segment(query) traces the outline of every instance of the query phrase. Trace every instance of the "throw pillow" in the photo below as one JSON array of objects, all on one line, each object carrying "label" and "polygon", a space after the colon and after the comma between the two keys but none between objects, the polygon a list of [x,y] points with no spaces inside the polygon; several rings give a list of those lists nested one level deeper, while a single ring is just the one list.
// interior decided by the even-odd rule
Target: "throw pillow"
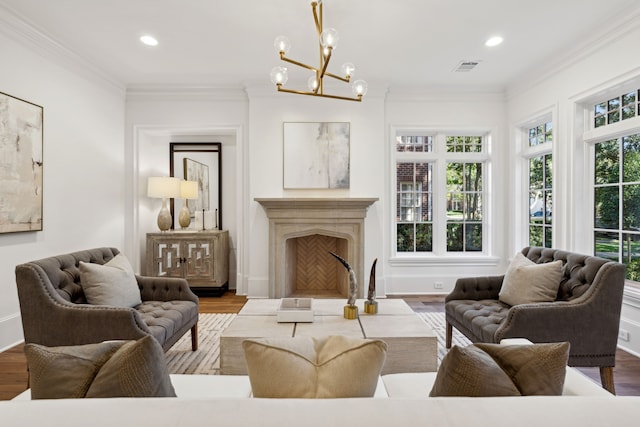
[{"label": "throw pillow", "polygon": [[107,341],[100,343],[71,346],[48,347],[37,344],[25,344],[25,353],[29,369],[31,393],[32,399],[131,397],[175,397],[175,392],[170,380],[162,347],[153,337],[148,336],[136,341]]},{"label": "throw pillow", "polygon": [[521,304],[544,302],[550,302],[556,299],[562,276],[562,261],[559,260],[547,263],[537,264],[525,257],[522,253],[518,253],[511,262],[504,277],[501,289],[499,293],[499,300],[511,306]]},{"label": "throw pillow", "polygon": [[285,338],[272,338],[245,340],[243,345],[247,369],[254,397],[273,398],[327,398],[372,397],[375,392],[379,376],[385,360],[387,347],[383,341],[342,336],[329,336],[320,338],[305,337]]},{"label": "throw pillow", "polygon": [[525,345],[476,344],[463,347],[454,346],[443,359],[429,396],[457,396],[478,397],[534,395],[562,395],[569,352],[569,342],[552,343]]},{"label": "throw pillow", "polygon": [[107,305],[121,307],[134,307],[141,304],[141,297],[135,274],[127,258],[123,254],[119,254],[103,265],[92,263],[79,262],[79,266],[81,287],[82,287],[88,302],[95,305]]}]

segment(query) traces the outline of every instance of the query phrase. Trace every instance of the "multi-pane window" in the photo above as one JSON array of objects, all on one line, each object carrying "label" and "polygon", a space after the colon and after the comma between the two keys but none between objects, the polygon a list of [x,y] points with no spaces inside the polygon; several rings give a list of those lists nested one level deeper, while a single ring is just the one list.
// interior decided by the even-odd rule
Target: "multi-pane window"
[{"label": "multi-pane window", "polygon": [[397,233],[397,252],[427,252],[432,250],[432,197],[432,163],[417,163],[399,162],[396,167],[397,189],[397,217],[396,221]]},{"label": "multi-pane window", "polygon": [[594,251],[597,256],[621,262],[626,264],[626,274],[628,279],[640,282],[640,134],[634,134],[602,142],[595,144],[594,181]]},{"label": "multi-pane window", "polygon": [[529,159],[529,245],[533,246],[552,247],[552,154],[545,154]]},{"label": "multi-pane window", "polygon": [[594,128],[596,128],[614,123],[634,117],[638,116],[638,104],[640,101],[640,90],[626,93],[594,105]]},{"label": "multi-pane window", "polygon": [[396,136],[396,252],[401,253],[432,252],[440,253],[451,252],[483,252],[484,209],[483,200],[484,191],[483,184],[486,155],[485,145],[486,137],[479,135],[448,136],[443,134],[436,134],[432,136],[423,136],[419,135]]},{"label": "multi-pane window", "polygon": [[447,220],[446,247],[448,252],[459,252],[482,251],[482,167],[482,163],[448,162],[447,167]]},{"label": "multi-pane window", "polygon": [[526,167],[526,188],[523,188],[523,195],[527,200],[527,209],[524,213],[526,217],[524,223],[528,225],[526,230],[528,243],[531,246],[552,247],[553,230],[552,225],[553,189],[552,160],[553,124],[550,120],[546,119],[522,128],[524,139],[523,155],[525,162],[522,167]]}]

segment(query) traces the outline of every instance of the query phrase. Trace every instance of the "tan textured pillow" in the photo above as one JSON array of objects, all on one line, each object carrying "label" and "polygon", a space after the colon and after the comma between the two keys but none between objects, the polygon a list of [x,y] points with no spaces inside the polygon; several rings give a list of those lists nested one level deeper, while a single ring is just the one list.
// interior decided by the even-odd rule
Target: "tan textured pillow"
[{"label": "tan textured pillow", "polygon": [[568,342],[524,345],[475,344],[464,347],[454,346],[444,358],[437,373],[430,396],[459,396],[478,397],[534,395],[562,395],[570,346]]},{"label": "tan textured pillow", "polygon": [[517,253],[507,269],[499,295],[499,300],[510,305],[544,302],[550,302],[556,299],[562,276],[562,262],[561,260],[541,264],[537,264],[527,258],[521,253]]},{"label": "tan textured pillow", "polygon": [[123,254],[119,254],[103,265],[92,263],[79,262],[79,266],[81,286],[89,303],[95,305],[107,305],[121,307],[133,307],[141,304],[141,297],[135,274],[127,258]]},{"label": "tan textured pillow", "polygon": [[175,397],[175,392],[170,380],[162,348],[153,337],[148,336],[136,341],[106,341],[101,343],[72,346],[46,347],[38,344],[25,344],[25,353],[29,369],[31,393],[32,399],[127,397]]},{"label": "tan textured pillow", "polygon": [[273,398],[327,398],[372,397],[375,392],[379,376],[385,360],[387,347],[383,341],[377,340],[353,338],[344,336],[329,336],[320,338],[304,337],[245,340],[243,346],[249,376],[254,397]]}]

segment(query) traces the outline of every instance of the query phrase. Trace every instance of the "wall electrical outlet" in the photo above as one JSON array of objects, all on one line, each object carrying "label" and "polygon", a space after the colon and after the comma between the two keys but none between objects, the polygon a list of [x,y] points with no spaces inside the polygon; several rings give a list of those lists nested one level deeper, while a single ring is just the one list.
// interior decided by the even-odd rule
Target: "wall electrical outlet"
[{"label": "wall electrical outlet", "polygon": [[443,289],[443,282],[435,282],[434,284],[434,288],[437,289]]},{"label": "wall electrical outlet", "polygon": [[622,329],[619,330],[618,338],[621,340],[625,341],[629,341],[630,340],[630,336],[629,331]]}]

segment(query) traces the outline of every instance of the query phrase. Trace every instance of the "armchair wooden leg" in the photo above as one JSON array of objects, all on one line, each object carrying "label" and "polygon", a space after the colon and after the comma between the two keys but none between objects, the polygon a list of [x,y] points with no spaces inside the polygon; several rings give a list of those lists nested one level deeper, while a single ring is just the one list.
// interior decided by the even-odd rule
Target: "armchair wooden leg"
[{"label": "armchair wooden leg", "polygon": [[449,349],[451,348],[452,342],[452,329],[453,329],[452,325],[448,322],[446,322],[446,348]]},{"label": "armchair wooden leg", "polygon": [[198,327],[197,322],[191,329],[192,350],[195,351],[198,349]]},{"label": "armchair wooden leg", "polygon": [[613,367],[600,367],[600,376],[602,385],[606,390],[615,395],[614,374]]}]

